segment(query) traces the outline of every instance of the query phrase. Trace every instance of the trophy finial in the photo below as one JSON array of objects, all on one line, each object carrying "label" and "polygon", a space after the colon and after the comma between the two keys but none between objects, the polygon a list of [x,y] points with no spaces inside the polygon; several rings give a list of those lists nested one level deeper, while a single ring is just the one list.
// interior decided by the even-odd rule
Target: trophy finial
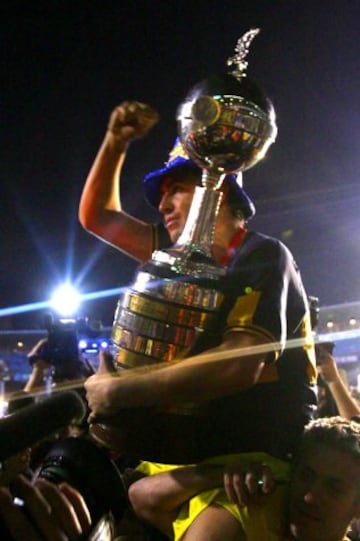
[{"label": "trophy finial", "polygon": [[229,73],[239,81],[246,76],[246,70],[249,63],[245,60],[249,50],[250,45],[255,36],[260,32],[260,28],[254,28],[245,33],[242,37],[238,39],[235,49],[235,55],[231,57],[226,61],[228,66],[236,65],[233,71]]}]

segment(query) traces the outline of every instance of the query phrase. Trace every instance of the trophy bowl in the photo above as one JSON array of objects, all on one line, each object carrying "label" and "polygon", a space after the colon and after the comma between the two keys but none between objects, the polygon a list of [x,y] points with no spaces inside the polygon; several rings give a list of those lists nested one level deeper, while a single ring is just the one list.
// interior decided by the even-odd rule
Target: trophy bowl
[{"label": "trophy bowl", "polygon": [[185,150],[189,156],[199,167],[217,175],[228,174],[246,170],[250,168],[263,159],[270,145],[275,141],[277,130],[273,105],[255,82],[247,77],[238,80],[229,74],[211,76],[193,87],[179,107],[177,113],[178,130],[180,138]]}]

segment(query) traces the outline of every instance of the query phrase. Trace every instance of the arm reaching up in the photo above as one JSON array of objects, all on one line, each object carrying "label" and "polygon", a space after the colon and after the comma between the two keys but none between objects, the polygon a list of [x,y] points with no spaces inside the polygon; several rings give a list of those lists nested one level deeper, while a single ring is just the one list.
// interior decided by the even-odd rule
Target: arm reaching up
[{"label": "arm reaching up", "polygon": [[347,419],[351,419],[352,417],[360,414],[360,407],[356,400],[352,397],[349,389],[343,380],[337,366],[334,358],[326,348],[319,344],[317,349],[319,362],[318,369],[319,373],[327,384],[334,399],[340,415]]},{"label": "arm reaching up", "polygon": [[89,173],[82,194],[79,209],[79,219],[81,224],[86,230],[125,253],[134,259],[143,262],[148,260],[152,252],[152,226],[126,213],[122,208],[120,196],[120,175],[130,143],[137,138],[145,136],[158,121],[159,116],[150,106],[136,101],[125,101],[113,110],[104,139]]}]

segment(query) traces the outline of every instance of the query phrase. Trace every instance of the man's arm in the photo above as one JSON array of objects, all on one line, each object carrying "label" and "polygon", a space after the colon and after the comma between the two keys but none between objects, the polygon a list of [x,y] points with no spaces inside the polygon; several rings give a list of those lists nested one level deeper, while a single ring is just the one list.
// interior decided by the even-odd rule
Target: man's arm
[{"label": "man's arm", "polygon": [[28,354],[27,357],[32,370],[23,390],[27,393],[33,393],[44,389],[44,378],[47,370],[49,370],[51,366],[49,359],[49,350],[48,341],[46,338],[39,340]]},{"label": "man's arm", "polygon": [[206,490],[222,486],[223,466],[203,465],[197,465],[180,468],[150,476],[142,477],[131,484],[128,490],[128,496],[133,510],[138,518],[145,521],[161,531],[170,538],[173,536],[172,524],[177,515],[179,507],[194,496]]},{"label": "man's arm", "polygon": [[202,401],[228,395],[248,389],[255,384],[258,380],[265,362],[265,350],[271,349],[271,345],[258,336],[243,332],[231,332],[226,335],[221,345],[206,352],[167,366],[162,365],[144,373],[139,373],[135,370],[124,371],[119,377],[111,377],[107,371],[101,368],[97,374],[89,378],[85,384],[89,406],[94,416],[116,414],[120,409],[143,406],[164,406],[191,401]]},{"label": "man's arm", "polygon": [[150,258],[152,250],[152,226],[128,214],[122,209],[120,195],[119,179],[129,145],[136,138],[145,136],[158,120],[158,114],[146,104],[135,102],[124,102],[114,109],[110,118],[108,129],[86,181],[81,197],[79,209],[79,219],[82,226],[91,233],[122,251],[131,257],[139,261],[146,261]]},{"label": "man's arm", "polygon": [[318,366],[318,370],[324,380],[328,385],[330,391],[334,399],[340,415],[347,419],[351,419],[353,416],[360,415],[360,407],[356,400],[352,397],[348,388],[342,378],[337,367],[334,357],[323,347],[319,343],[318,350],[320,353],[320,363]]}]

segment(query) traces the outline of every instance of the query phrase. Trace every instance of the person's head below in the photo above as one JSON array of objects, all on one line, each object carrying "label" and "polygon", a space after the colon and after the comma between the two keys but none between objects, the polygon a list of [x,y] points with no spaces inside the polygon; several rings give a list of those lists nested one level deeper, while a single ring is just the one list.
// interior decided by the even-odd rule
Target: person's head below
[{"label": "person's head below", "polygon": [[[196,186],[201,186],[202,170],[187,157],[179,140],[177,139],[165,166],[146,175],[144,179],[144,186],[145,196],[149,204],[161,213],[172,242],[176,242],[184,228],[191,204]],[[223,196],[217,223],[230,224],[234,229],[255,215],[255,206],[240,184],[241,177],[234,174],[226,176],[221,187]]]},{"label": "person's head below", "polygon": [[354,421],[349,421],[339,417],[321,418],[311,422],[305,429],[299,451],[295,460],[291,489],[289,514],[290,530],[295,539],[303,541],[340,541],[344,539],[352,519],[360,517],[360,424]]}]

